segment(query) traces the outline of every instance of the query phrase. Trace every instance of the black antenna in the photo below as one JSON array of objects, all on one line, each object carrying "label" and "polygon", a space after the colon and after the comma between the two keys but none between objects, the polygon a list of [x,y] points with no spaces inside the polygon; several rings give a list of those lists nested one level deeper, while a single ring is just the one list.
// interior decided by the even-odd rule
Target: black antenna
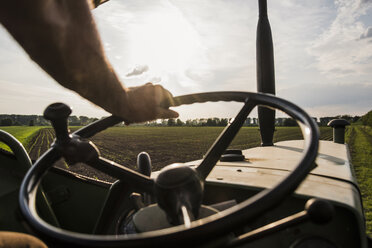
[{"label": "black antenna", "polygon": [[[260,92],[274,94],[275,96],[275,80],[274,63],[273,46],[271,30],[270,25],[267,14],[267,0],[258,0],[259,8],[259,17],[257,29],[256,54],[257,70],[257,91]],[[273,145],[273,136],[275,128],[275,111],[267,108],[262,107],[258,107],[258,114],[260,130],[261,136],[262,146],[269,146]]]}]

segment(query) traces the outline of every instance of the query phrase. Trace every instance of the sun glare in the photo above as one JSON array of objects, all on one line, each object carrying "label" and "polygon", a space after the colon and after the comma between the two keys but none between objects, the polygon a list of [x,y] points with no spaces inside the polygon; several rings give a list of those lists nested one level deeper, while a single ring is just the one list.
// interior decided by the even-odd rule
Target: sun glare
[{"label": "sun glare", "polygon": [[185,70],[192,66],[198,66],[200,54],[202,47],[198,34],[178,9],[170,5],[163,11],[159,11],[151,13],[138,24],[135,29],[131,29],[131,40],[130,45],[131,60],[138,64],[146,64],[154,71],[161,74],[162,72],[183,74]]}]

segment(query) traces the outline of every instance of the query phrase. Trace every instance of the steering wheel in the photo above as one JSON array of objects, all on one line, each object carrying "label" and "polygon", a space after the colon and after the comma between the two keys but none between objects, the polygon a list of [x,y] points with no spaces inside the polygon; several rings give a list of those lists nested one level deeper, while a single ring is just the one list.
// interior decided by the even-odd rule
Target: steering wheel
[{"label": "steering wheel", "polygon": [[[50,105],[44,113],[45,117],[51,120],[56,132],[57,139],[52,147],[37,161],[24,178],[20,190],[19,199],[21,211],[29,224],[39,233],[55,240],[73,245],[92,247],[137,247],[198,246],[212,240],[216,241],[216,237],[226,237],[234,230],[245,224],[251,219],[262,214],[275,206],[298,187],[313,167],[314,162],[317,155],[319,134],[316,123],[302,109],[287,101],[268,94],[244,92],[211,92],[174,97],[169,106],[216,101],[230,101],[243,102],[244,105],[236,117],[224,130],[209,150],[199,166],[195,169],[184,166],[168,166],[162,169],[157,178],[153,179],[110,161],[100,157],[98,151],[91,142],[81,140],[81,138],[88,138],[101,131],[122,121],[120,118],[113,116],[100,120],[69,135],[67,129],[67,118],[71,111],[66,105],[59,103]],[[136,234],[122,235],[96,235],[76,233],[55,227],[42,220],[38,215],[35,205],[36,193],[42,177],[53,164],[63,156],[70,162],[84,162],[133,185],[138,191],[155,194],[158,204],[166,213],[171,220],[177,221],[177,214],[186,207],[187,212],[196,215],[201,203],[204,183],[208,175],[214,167],[241,127],[251,110],[258,105],[281,110],[296,120],[300,125],[305,141],[303,156],[294,170],[282,181],[272,188],[264,190],[252,197],[231,208],[213,215],[185,224],[159,230]]]}]

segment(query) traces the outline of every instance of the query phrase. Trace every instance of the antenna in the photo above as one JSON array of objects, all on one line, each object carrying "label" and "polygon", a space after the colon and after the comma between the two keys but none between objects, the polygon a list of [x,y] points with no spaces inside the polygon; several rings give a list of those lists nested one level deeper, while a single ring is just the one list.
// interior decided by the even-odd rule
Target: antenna
[{"label": "antenna", "polygon": [[[270,25],[267,14],[267,0],[258,0],[259,8],[259,18],[257,28],[256,53],[257,73],[257,91],[260,92],[274,94],[275,96],[275,80],[274,63],[273,46],[271,30]],[[275,128],[275,111],[267,108],[262,107],[258,107],[258,114],[260,130],[261,136],[262,146],[269,146],[273,145],[273,136]]]}]

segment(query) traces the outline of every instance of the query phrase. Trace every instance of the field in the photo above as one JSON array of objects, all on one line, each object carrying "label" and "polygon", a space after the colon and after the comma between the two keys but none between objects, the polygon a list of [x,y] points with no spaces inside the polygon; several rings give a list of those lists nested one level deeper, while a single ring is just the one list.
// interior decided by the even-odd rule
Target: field
[{"label": "field", "polygon": [[352,161],[356,175],[362,194],[364,207],[366,218],[367,231],[369,235],[372,235],[372,128],[367,126],[352,126],[347,129],[346,137],[346,141],[349,145],[351,154]]},{"label": "field", "polygon": [[[16,137],[26,148],[26,149],[30,147],[30,143],[34,141],[33,140],[34,136],[38,134],[40,129],[44,127],[36,126],[11,126],[9,127],[1,127],[0,129],[5,131]],[[0,148],[10,151],[10,148],[4,144],[0,142]]]},{"label": "field", "polygon": [[[202,158],[202,157],[223,129],[220,127],[154,127],[150,128],[144,127],[134,127],[132,128],[112,128],[96,136],[92,140],[99,148],[104,157],[117,161],[122,164],[132,168],[135,164],[137,154],[142,151],[148,152],[151,156],[154,168],[156,170],[161,168],[168,164],[179,162],[185,162]],[[260,144],[259,132],[257,128],[247,127],[243,127],[229,148],[244,149],[254,147]],[[301,138],[301,132],[299,128],[290,128],[277,128],[274,140],[277,141]],[[327,138],[331,138],[331,130],[326,128],[322,137]]]},{"label": "field", "polygon": [[[153,170],[158,170],[169,164],[179,162],[185,162],[202,158],[202,157],[223,129],[223,127],[113,127],[97,135],[91,139],[99,149],[102,156],[133,169],[136,167],[136,158],[138,153],[145,151],[150,154],[152,160]],[[54,134],[52,128],[43,128],[36,131],[25,145],[29,153],[32,160],[36,160],[51,144],[54,138]],[[238,134],[232,143],[230,148],[244,149],[258,146],[260,143],[259,131],[257,127],[243,127]],[[79,173],[85,174],[92,177],[109,181],[115,180],[82,164],[69,166],[65,163],[60,162],[57,166]],[[278,141],[294,139],[300,139],[302,136],[299,127],[277,127],[274,137],[274,142]],[[332,128],[321,128],[321,138],[328,140],[332,138]]]}]

